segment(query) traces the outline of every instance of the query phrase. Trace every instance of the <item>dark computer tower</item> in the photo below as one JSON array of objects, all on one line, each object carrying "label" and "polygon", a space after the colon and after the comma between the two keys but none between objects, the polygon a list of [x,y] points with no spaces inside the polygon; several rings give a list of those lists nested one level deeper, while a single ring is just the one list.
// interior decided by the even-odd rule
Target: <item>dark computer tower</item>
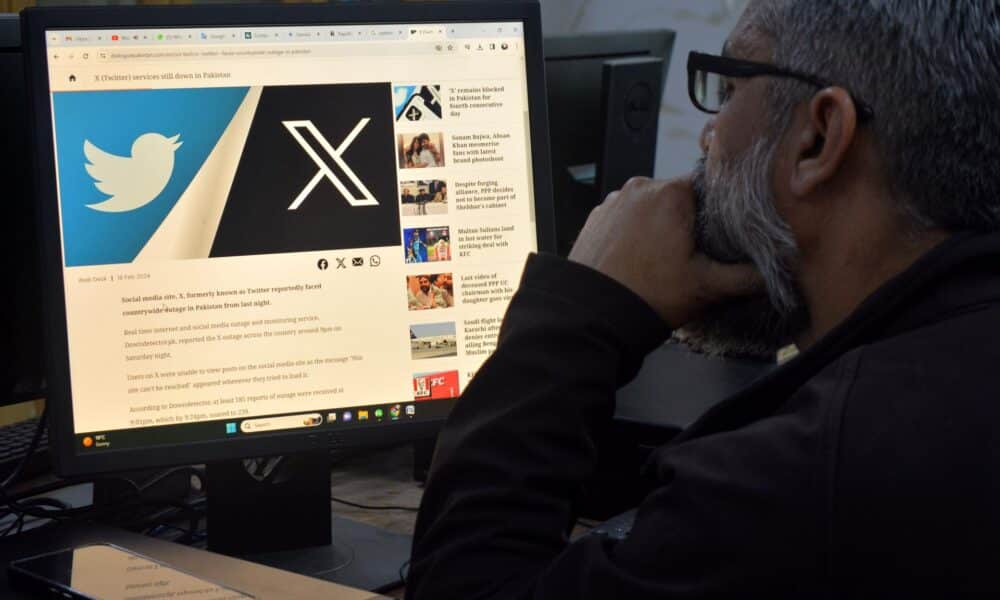
[{"label": "dark computer tower", "polygon": [[0,405],[41,397],[43,374],[43,356],[41,348],[41,298],[37,243],[28,159],[27,104],[20,40],[20,25],[17,15],[0,14],[0,132],[0,158],[4,176],[2,197],[7,215],[0,221],[0,247],[2,251],[0,262],[0,275],[3,279],[5,293],[0,294],[0,338],[4,342],[0,356]]}]

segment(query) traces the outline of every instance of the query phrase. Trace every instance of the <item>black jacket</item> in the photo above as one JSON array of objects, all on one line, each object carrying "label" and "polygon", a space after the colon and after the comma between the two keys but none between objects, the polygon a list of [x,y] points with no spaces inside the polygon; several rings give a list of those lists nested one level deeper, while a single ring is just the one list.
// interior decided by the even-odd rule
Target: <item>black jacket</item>
[{"label": "black jacket", "polygon": [[410,598],[580,598],[829,597],[1000,596],[1000,236],[954,236],[871,296],[849,319],[806,352],[711,410],[670,444],[654,452],[648,467],[658,486],[642,503],[631,536],[620,544],[593,536],[570,545],[566,541],[582,486],[595,467],[595,437],[613,416],[615,390],[635,375],[645,355],[665,340],[668,330],[650,307],[622,286],[588,268],[549,256],[532,256],[503,325],[498,348],[466,390],[442,433],[419,515],[407,593]]}]

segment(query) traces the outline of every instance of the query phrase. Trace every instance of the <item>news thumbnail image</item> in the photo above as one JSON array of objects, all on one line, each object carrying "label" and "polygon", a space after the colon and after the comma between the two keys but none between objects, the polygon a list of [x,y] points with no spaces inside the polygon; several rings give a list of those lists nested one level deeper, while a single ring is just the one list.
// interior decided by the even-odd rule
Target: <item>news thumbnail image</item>
[{"label": "news thumbnail image", "polygon": [[393,89],[393,97],[397,121],[410,122],[440,121],[443,116],[440,85],[395,85]]},{"label": "news thumbnail image", "polygon": [[455,307],[455,297],[452,273],[443,273],[439,274],[425,274],[406,276],[408,307],[410,311],[445,309]]},{"label": "news thumbnail image", "polygon": [[446,182],[439,180],[430,180],[428,181],[405,181],[400,184],[400,199],[403,216],[443,215],[448,213],[448,190]]},{"label": "news thumbnail image", "polygon": [[397,150],[400,169],[415,169],[438,168],[445,166],[445,155],[444,136],[440,133],[414,133],[410,134],[400,134],[397,139],[398,146]]},{"label": "news thumbnail image", "polygon": [[449,227],[427,227],[425,228],[413,228],[404,230],[404,256],[406,264],[451,261],[451,250],[450,231]]},{"label": "news thumbnail image", "polygon": [[457,370],[416,374],[413,378],[414,401],[426,401],[458,398],[460,394],[459,383],[459,374]]},{"label": "news thumbnail image", "polygon": [[77,92],[52,95],[66,266],[117,264],[148,260],[185,259],[338,249],[395,246],[401,243],[391,86],[387,83],[375,84]]},{"label": "news thumbnail image", "polygon": [[412,360],[420,360],[440,358],[457,357],[457,344],[456,326],[454,322],[448,323],[439,323],[412,325],[410,329],[411,356]]}]

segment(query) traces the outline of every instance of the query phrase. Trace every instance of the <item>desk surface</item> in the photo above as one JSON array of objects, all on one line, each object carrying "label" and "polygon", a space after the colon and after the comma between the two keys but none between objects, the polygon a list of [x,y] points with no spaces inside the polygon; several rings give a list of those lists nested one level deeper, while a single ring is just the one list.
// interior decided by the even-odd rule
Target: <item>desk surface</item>
[{"label": "desk surface", "polygon": [[[195,574],[224,583],[260,598],[316,598],[347,599],[380,597],[368,592],[357,592],[323,581],[199,550],[191,556],[186,547],[98,525],[66,524],[55,530],[28,532],[20,536],[0,540],[0,598],[7,598],[6,565],[9,560],[66,548],[76,544],[99,542],[113,542]],[[331,495],[364,505],[417,507],[423,491],[412,479],[412,447],[404,446],[357,455],[335,464],[331,476]],[[392,544],[398,556],[398,545],[407,541],[397,534],[411,535],[415,524],[416,513],[407,511],[368,510],[332,503],[334,517],[342,517],[386,530],[383,541],[366,536],[356,539],[352,536],[351,523],[334,522],[335,539],[338,530],[349,539],[348,547],[367,556],[372,554],[371,544]],[[89,504],[91,492],[88,484],[55,495],[75,506]],[[266,583],[248,586],[260,576]],[[361,563],[350,567],[367,571]],[[402,594],[397,589],[391,596]],[[24,482],[29,485],[41,480]],[[188,564],[200,567],[188,569]],[[363,547],[353,548],[359,542]]]},{"label": "desk surface", "polygon": [[44,400],[36,400],[32,401],[21,402],[6,406],[0,406],[0,426],[16,423],[36,417],[41,415],[44,405]]},{"label": "desk surface", "polygon": [[90,523],[78,523],[29,532],[0,543],[0,596],[7,598],[27,598],[8,589],[6,565],[13,559],[91,543],[110,542],[130,549],[178,568],[191,574],[222,583],[260,599],[284,599],[364,600],[383,597],[366,592],[236,559]]}]

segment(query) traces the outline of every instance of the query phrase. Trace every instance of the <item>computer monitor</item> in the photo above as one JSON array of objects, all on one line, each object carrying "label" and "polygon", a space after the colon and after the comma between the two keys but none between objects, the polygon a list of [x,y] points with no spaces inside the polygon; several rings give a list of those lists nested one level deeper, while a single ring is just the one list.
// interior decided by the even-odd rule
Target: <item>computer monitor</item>
[{"label": "computer monitor", "polygon": [[620,188],[630,176],[653,176],[660,105],[676,35],[670,30],[596,33],[546,37],[544,42],[552,151],[552,162],[558,251],[567,255],[591,210],[610,192]]},{"label": "computer monitor", "polygon": [[6,346],[0,366],[0,405],[41,398],[44,394],[44,381],[41,327],[40,289],[37,242],[27,154],[26,99],[19,19],[15,14],[0,14],[0,131],[0,162],[4,165],[6,214],[0,225],[0,246],[3,256],[0,260],[0,275],[6,283],[0,310],[0,336]]},{"label": "computer monitor", "polygon": [[271,499],[284,515],[270,532],[262,498],[223,496],[234,505],[213,514],[212,502],[234,486],[212,486],[213,464],[241,465],[235,459],[399,442],[432,436],[495,344],[499,325],[530,252],[554,248],[539,10],[536,1],[495,2],[69,8],[28,10],[24,13],[46,303],[52,448],[61,474],[84,474],[182,464],[209,463],[209,547],[225,548],[222,520],[247,510],[255,520],[232,525],[258,542],[288,529],[324,529],[309,518],[329,512],[329,485],[314,514],[301,498]]}]

